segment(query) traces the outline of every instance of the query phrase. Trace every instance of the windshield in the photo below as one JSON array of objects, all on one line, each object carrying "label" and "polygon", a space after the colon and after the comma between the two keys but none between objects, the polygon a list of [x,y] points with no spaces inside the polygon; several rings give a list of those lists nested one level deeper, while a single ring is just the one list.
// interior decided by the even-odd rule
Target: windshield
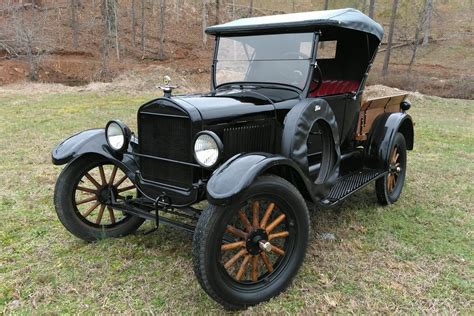
[{"label": "windshield", "polygon": [[231,37],[221,37],[219,41],[216,65],[216,86],[234,82],[269,83],[279,83],[294,86],[300,89],[304,89],[310,68],[311,55],[313,39],[313,33],[298,33],[294,34],[284,34]]}]

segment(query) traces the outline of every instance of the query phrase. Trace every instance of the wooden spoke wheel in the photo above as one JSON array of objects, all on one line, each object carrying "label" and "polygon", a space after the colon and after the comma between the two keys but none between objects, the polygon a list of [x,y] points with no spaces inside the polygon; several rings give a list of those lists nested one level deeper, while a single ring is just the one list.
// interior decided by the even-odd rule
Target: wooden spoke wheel
[{"label": "wooden spoke wheel", "polygon": [[222,263],[228,274],[237,281],[242,282],[256,282],[274,271],[274,267],[276,267],[280,261],[281,257],[285,255],[286,242],[290,234],[290,229],[286,214],[273,202],[262,200],[255,200],[239,210],[232,221],[232,223],[227,226],[221,246],[222,257]]},{"label": "wooden spoke wheel", "polygon": [[203,289],[215,300],[228,309],[239,309],[265,301],[277,295],[289,285],[302,263],[306,251],[309,228],[309,217],[306,204],[302,196],[292,184],[278,176],[261,176],[249,187],[239,203],[227,206],[217,206],[210,204],[200,216],[193,239],[193,254],[194,272]]},{"label": "wooden spoke wheel", "polygon": [[115,210],[109,206],[113,198],[114,200],[126,199],[126,196],[135,197],[135,186],[130,180],[126,174],[116,166],[109,163],[100,164],[86,171],[76,185],[75,194],[75,206],[79,215],[82,219],[90,224],[104,226],[112,226],[118,224],[127,217],[123,212]]},{"label": "wooden spoke wheel", "polygon": [[407,159],[405,138],[401,133],[397,133],[395,136],[390,149],[387,162],[388,168],[386,175],[376,181],[376,192],[379,203],[383,205],[391,204],[398,200],[403,188],[406,171],[406,165]]},{"label": "wooden spoke wheel", "polygon": [[62,224],[72,233],[82,239],[89,241],[111,237],[117,237],[126,235],[134,231],[143,223],[143,219],[122,212],[114,209],[110,206],[113,199],[117,200],[136,197],[136,190],[135,186],[128,177],[120,168],[104,158],[99,156],[87,156],[78,158],[64,168],[56,183],[54,200],[57,214]]},{"label": "wooden spoke wheel", "polygon": [[395,189],[397,181],[401,172],[400,155],[399,150],[397,146],[394,146],[394,147],[390,156],[389,168],[389,172],[387,178],[387,183],[388,191],[391,192]]}]

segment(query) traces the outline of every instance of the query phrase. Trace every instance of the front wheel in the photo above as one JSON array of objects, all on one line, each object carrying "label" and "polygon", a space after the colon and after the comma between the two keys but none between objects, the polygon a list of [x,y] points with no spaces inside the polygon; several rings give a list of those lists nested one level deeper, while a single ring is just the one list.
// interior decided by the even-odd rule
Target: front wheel
[{"label": "front wheel", "polygon": [[385,205],[391,204],[397,201],[401,194],[406,174],[407,157],[406,142],[404,137],[401,133],[397,133],[392,144],[390,151],[388,165],[389,166],[388,173],[383,177],[377,180],[376,181],[376,192],[377,198],[380,204]]},{"label": "front wheel", "polygon": [[210,205],[201,215],[197,225],[193,241],[193,260],[194,272],[203,289],[216,301],[228,309],[241,309],[267,300],[279,294],[288,286],[302,264],[306,250],[309,231],[309,220],[308,209],[302,196],[292,184],[282,178],[274,176],[262,176],[251,185],[240,203],[227,207]]},{"label": "front wheel", "polygon": [[104,158],[96,156],[84,156],[75,160],[65,167],[57,181],[54,194],[54,201],[57,214],[61,222],[69,232],[86,241],[92,241],[105,238],[122,236],[132,233],[145,221],[138,217],[129,215],[108,206],[113,194],[116,199],[122,199],[135,196],[135,186],[128,177],[120,168]]}]

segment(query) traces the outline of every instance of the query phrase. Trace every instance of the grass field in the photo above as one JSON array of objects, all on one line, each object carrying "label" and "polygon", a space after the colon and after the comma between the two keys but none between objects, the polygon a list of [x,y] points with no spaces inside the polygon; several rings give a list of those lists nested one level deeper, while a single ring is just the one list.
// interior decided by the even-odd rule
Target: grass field
[{"label": "grass field", "polygon": [[[58,221],[52,204],[53,186],[61,168],[50,163],[50,151],[60,140],[79,130],[105,125],[110,118],[119,118],[135,129],[135,114],[140,103],[153,97],[149,95],[132,96],[118,93],[25,93],[0,93],[0,313],[29,313],[50,314],[83,312],[96,313],[144,312],[203,313],[224,311],[200,289],[191,270],[191,235],[165,226],[152,235],[144,236],[140,233],[124,238],[88,244],[69,234]],[[338,208],[312,213],[312,232],[305,262],[293,284],[286,292],[271,301],[249,309],[254,312],[359,313],[452,313],[473,314],[474,284],[474,101],[422,97],[413,99],[412,115],[416,123],[415,150],[409,154],[407,182],[400,200],[395,205],[384,207],[377,206],[373,185],[361,191]],[[318,238],[323,231],[335,234],[337,240],[331,241]]]}]

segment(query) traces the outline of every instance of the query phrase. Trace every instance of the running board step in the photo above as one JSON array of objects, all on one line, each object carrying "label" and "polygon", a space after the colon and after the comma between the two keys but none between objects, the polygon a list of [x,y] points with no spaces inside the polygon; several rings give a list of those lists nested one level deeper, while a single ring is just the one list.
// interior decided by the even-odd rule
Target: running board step
[{"label": "running board step", "polygon": [[344,199],[348,196],[355,192],[364,187],[373,181],[383,176],[386,172],[382,170],[370,169],[363,169],[351,173],[339,178],[334,186],[331,190],[327,199],[331,203],[329,204],[334,204]]}]

